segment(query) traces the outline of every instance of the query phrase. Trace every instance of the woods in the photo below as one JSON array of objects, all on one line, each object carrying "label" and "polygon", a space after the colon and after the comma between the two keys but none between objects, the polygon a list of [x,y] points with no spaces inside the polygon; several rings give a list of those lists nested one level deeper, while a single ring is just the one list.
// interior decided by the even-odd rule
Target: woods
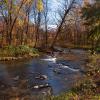
[{"label": "woods", "polygon": [[[84,47],[95,48],[94,45],[95,45],[97,49],[99,46],[100,40],[99,31],[100,33],[99,27],[100,25],[99,24],[100,22],[98,21],[100,16],[99,11],[99,1],[95,1],[95,2],[91,4],[89,1],[80,1],[78,2],[74,0],[68,1],[64,0],[61,2],[59,2],[60,8],[59,6],[58,12],[55,12],[55,16],[53,17],[56,21],[57,26],[56,31],[50,30],[48,28],[50,22],[49,17],[50,10],[51,8],[49,7],[50,1],[48,0],[42,2],[41,0],[36,2],[37,1],[27,0],[18,0],[20,1],[12,0],[7,0],[9,1],[3,0],[4,1],[1,0],[0,5],[0,23],[1,29],[0,27],[1,36],[0,34],[1,40],[1,47],[8,45],[27,45],[27,44],[33,47],[42,47],[44,44],[46,48],[47,47],[52,47],[61,43],[61,45],[65,46],[69,45],[73,47]],[[51,40],[51,36],[52,32],[54,35]],[[59,16],[57,20],[56,15]]]},{"label": "woods", "polygon": [[93,3],[95,4],[89,5],[88,5],[82,9],[82,13],[83,13],[82,17],[85,21],[84,20],[84,25],[88,28],[89,36],[87,36],[91,39],[92,43],[92,48],[94,49],[99,46],[100,48],[100,11],[99,13],[100,5],[100,1],[97,0]]}]

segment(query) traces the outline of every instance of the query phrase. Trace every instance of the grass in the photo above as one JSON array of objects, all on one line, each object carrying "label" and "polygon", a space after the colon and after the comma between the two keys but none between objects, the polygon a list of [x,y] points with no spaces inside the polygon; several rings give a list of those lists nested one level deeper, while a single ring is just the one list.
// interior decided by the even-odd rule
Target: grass
[{"label": "grass", "polygon": [[34,56],[39,55],[39,53],[37,49],[24,45],[20,45],[18,46],[14,47],[16,46],[6,46],[2,48],[0,48],[0,57],[17,57],[30,56]]},{"label": "grass", "polygon": [[100,47],[97,47],[96,49],[99,53],[100,51]]},{"label": "grass", "polygon": [[75,93],[71,91],[70,92],[61,94],[61,95],[57,96],[53,96],[52,95],[51,100],[78,100],[78,95]]},{"label": "grass", "polygon": [[50,100],[100,100],[100,96],[98,95],[90,97],[91,96],[86,97],[85,95],[83,96],[79,96],[76,94],[72,95],[71,93],[66,93],[68,94],[64,94],[61,96],[55,97],[52,99]]},{"label": "grass", "polygon": [[73,92],[68,92],[70,93],[65,93],[58,96],[55,96],[50,99],[47,100],[100,100],[100,95],[90,96],[88,96],[88,97],[84,95],[80,95],[80,96],[77,94]]}]

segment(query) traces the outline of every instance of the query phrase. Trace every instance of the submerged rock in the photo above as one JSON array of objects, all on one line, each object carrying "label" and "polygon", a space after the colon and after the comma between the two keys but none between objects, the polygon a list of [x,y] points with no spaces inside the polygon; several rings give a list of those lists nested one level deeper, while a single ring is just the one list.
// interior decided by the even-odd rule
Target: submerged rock
[{"label": "submerged rock", "polygon": [[[48,95],[52,95],[53,91],[52,93],[52,87],[47,83],[45,84],[35,85],[33,88],[34,92],[37,94],[42,95],[46,95],[44,96]],[[36,88],[37,92],[35,90]]]},{"label": "submerged rock", "polygon": [[39,85],[36,85],[32,88],[37,89],[39,88]]},{"label": "submerged rock", "polygon": [[35,89],[39,89],[44,88],[51,87],[47,82],[46,84],[34,85],[33,88]]},{"label": "submerged rock", "polygon": [[45,75],[40,75],[34,78],[37,79],[44,80],[49,78]]},{"label": "submerged rock", "polygon": [[19,76],[17,76],[12,79],[16,81],[19,80]]},{"label": "submerged rock", "polygon": [[53,72],[57,74],[61,74],[61,71],[58,69],[53,69]]},{"label": "submerged rock", "polygon": [[42,78],[46,79],[49,78],[45,75],[41,75]]}]

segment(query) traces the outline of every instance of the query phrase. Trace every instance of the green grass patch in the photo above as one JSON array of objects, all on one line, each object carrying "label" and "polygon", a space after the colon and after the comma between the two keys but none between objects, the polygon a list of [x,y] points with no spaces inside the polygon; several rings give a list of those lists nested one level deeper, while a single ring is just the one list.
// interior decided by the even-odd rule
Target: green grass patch
[{"label": "green grass patch", "polygon": [[98,47],[97,46],[96,51],[100,52],[100,47]]},{"label": "green grass patch", "polygon": [[14,46],[9,45],[11,46],[6,46],[0,49],[0,57],[12,57],[25,56],[25,55],[29,56],[30,54],[30,56],[39,55],[39,53],[37,49],[24,45]]}]

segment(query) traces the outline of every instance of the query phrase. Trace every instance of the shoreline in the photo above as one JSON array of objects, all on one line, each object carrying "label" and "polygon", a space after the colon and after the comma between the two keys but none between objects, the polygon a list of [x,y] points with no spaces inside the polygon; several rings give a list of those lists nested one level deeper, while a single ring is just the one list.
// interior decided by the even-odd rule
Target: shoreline
[{"label": "shoreline", "polygon": [[10,61],[22,59],[27,58],[36,57],[40,55],[40,52],[35,48],[30,47],[26,45],[20,45],[16,47],[14,46],[6,46],[2,48],[0,48],[0,61]]},{"label": "shoreline", "polygon": [[38,54],[34,54],[32,55],[22,56],[16,57],[12,56],[14,57],[0,57],[0,61],[13,61],[25,59],[37,57],[41,56]]}]

